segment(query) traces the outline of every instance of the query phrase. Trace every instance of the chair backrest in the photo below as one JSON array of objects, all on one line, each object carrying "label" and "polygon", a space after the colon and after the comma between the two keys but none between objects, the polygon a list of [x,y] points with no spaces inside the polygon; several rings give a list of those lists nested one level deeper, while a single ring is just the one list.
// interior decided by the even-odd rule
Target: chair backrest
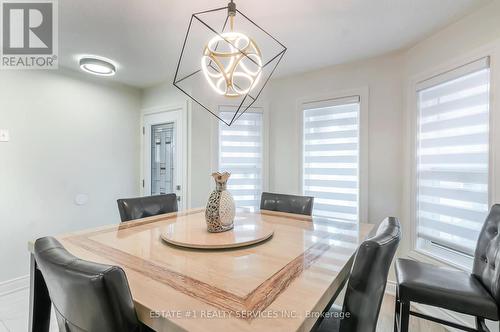
[{"label": "chair backrest", "polygon": [[375,332],[380,309],[385,290],[389,269],[401,237],[400,224],[397,218],[389,217],[382,221],[379,225],[358,248],[348,282],[343,305],[343,311],[345,318],[340,321],[340,332]]},{"label": "chair backrest", "polygon": [[69,253],[55,238],[49,237],[39,238],[35,243],[34,255],[38,266],[42,274],[48,289],[51,300],[54,306],[60,332],[98,332],[102,331],[117,332],[140,331],[141,326],[137,318],[127,279],[123,270],[119,267],[99,264],[78,259]]},{"label": "chair backrest", "polygon": [[499,234],[500,220],[500,204],[496,204],[492,206],[480,233],[476,247],[472,273],[476,278],[480,280],[485,287],[495,299],[498,304],[500,304],[500,238]]},{"label": "chair backrest", "polygon": [[307,215],[311,216],[314,202],[314,197],[282,194],[275,193],[263,192],[261,198],[260,210],[267,210],[283,212]]},{"label": "chair backrest", "polygon": [[178,211],[177,197],[175,193],[168,194],[122,199],[117,199],[118,208],[120,213],[121,221],[123,222],[166,213],[174,212]]}]

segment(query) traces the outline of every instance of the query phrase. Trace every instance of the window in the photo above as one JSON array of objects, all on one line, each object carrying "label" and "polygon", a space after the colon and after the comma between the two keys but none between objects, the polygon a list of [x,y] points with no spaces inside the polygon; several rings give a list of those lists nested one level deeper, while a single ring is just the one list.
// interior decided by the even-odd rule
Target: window
[{"label": "window", "polygon": [[417,88],[418,110],[416,185],[417,248],[433,255],[466,267],[471,264],[478,236],[488,212],[489,150],[489,88],[490,74],[488,58],[484,58],[418,84]]},{"label": "window", "polygon": [[357,223],[359,218],[359,170],[360,102],[360,96],[351,97],[303,104],[303,194],[315,197],[313,215],[332,218],[352,223]]},{"label": "window", "polygon": [[[248,110],[230,127],[219,120],[219,158],[218,162],[220,170],[227,171],[231,173],[227,188],[233,196],[237,208],[253,211],[259,209],[260,204],[260,200],[263,184],[263,115],[260,109],[254,108],[252,110]],[[221,118],[230,120],[234,114],[234,108],[230,112],[228,107],[221,107],[219,115]]]}]

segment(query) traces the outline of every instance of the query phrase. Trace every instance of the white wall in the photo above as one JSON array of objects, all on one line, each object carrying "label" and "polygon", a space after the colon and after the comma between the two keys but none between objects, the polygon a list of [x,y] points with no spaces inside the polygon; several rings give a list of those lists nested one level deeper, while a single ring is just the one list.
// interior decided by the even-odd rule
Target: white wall
[{"label": "white wall", "polygon": [[[11,141],[0,145],[0,261],[2,265],[0,272],[0,282],[28,274],[29,260],[27,241],[38,237],[94,227],[100,225],[120,222],[116,204],[117,197],[137,196],[139,189],[139,114],[141,95],[140,91],[114,84],[106,84],[99,80],[84,80],[81,75],[43,71],[1,71],[0,76],[0,128],[10,129]],[[80,207],[75,204],[74,199],[77,194],[88,194],[88,203]]]},{"label": "white wall", "polygon": [[405,69],[405,76],[411,76],[428,70],[443,63],[447,62],[451,59],[465,54],[493,41],[500,38],[500,1],[496,0],[481,8],[434,34],[428,38],[418,43],[408,50],[405,55],[406,64]]},{"label": "white wall", "polygon": [[400,201],[402,185],[401,168],[402,147],[401,143],[402,105],[402,74],[400,69],[403,64],[401,54],[392,54],[387,56],[326,68],[321,70],[272,81],[270,94],[270,190],[283,193],[300,194],[300,152],[302,148],[300,144],[300,112],[297,107],[301,99],[331,94],[340,91],[364,88],[369,88],[368,123],[368,197],[368,220],[362,221],[375,223],[387,216],[400,216]]}]

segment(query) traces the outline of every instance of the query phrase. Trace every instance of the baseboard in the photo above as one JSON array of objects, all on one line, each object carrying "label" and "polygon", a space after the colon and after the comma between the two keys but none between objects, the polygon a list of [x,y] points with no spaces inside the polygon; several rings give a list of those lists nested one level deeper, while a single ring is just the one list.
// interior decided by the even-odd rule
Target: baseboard
[{"label": "baseboard", "polygon": [[1,282],[0,283],[0,297],[19,291],[29,288],[30,279],[28,274],[24,276],[5,281]]},{"label": "baseboard", "polygon": [[[469,320],[465,319],[458,314],[439,308],[435,307],[427,306],[417,303],[412,303],[412,307],[417,311],[423,314],[434,317],[438,317],[445,320],[470,327],[474,327],[474,322],[472,318]],[[388,280],[386,286],[386,294],[390,295],[395,296],[396,292],[396,282]],[[448,326],[442,325],[446,330],[453,332],[458,332],[461,331]]]}]

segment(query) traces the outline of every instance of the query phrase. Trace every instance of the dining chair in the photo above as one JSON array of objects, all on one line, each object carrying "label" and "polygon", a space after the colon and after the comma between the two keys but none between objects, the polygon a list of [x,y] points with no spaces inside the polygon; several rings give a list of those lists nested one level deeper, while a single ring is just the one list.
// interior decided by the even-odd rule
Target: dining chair
[{"label": "dining chair", "polygon": [[104,331],[113,332],[138,332],[153,331],[148,327],[141,324],[137,317],[134,305],[126,276],[121,267],[99,264],[79,259],[72,255],[54,237],[46,237],[36,240],[34,247],[35,258],[48,290],[49,296],[54,308],[60,332],[100,332]]},{"label": "dining chair", "polygon": [[133,198],[119,199],[117,201],[119,211],[122,222],[168,213],[174,212],[178,212],[177,196],[173,193],[167,194]]},{"label": "dining chair", "polygon": [[[397,282],[394,331],[408,332],[409,316],[411,315],[466,331],[489,331],[485,324],[485,319],[499,321],[500,287],[500,238],[499,234],[500,216],[500,203],[492,206],[479,235],[474,257],[472,273],[449,269],[407,259],[398,259],[395,264]],[[475,317],[475,329],[410,310],[411,302],[414,302],[467,314]]]},{"label": "dining chair", "polygon": [[261,196],[260,210],[266,210],[284,212],[298,214],[307,215],[311,216],[314,202],[314,197],[282,194],[275,193],[263,192]]},{"label": "dining chair", "polygon": [[319,332],[375,332],[377,324],[379,313],[385,290],[389,269],[401,238],[401,233],[399,219],[392,217],[388,217],[381,222],[360,245],[356,253],[348,281],[342,309],[332,304],[336,296],[331,300],[329,305],[323,314],[323,319],[318,321],[313,331]]}]

